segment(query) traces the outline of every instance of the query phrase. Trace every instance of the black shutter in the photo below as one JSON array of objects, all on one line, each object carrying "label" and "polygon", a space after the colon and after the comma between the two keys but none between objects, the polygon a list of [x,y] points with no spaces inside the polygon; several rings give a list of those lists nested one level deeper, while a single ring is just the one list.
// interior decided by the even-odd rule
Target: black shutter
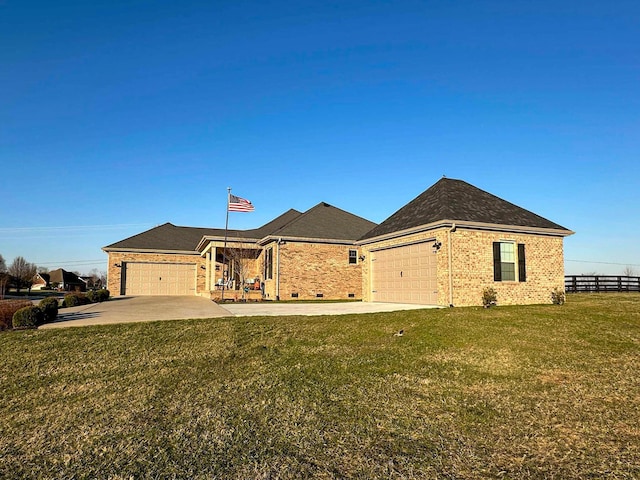
[{"label": "black shutter", "polygon": [[526,271],[525,248],[525,244],[518,244],[518,257],[519,279],[520,282],[526,282]]},{"label": "black shutter", "polygon": [[501,275],[501,263],[500,246],[500,242],[493,242],[493,252],[494,274],[494,281],[498,281],[498,282],[502,280]]}]

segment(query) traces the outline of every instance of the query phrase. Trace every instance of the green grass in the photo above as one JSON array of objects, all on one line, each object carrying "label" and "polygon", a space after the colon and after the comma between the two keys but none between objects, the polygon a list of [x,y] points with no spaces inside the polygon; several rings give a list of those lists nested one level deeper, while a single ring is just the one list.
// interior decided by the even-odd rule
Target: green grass
[{"label": "green grass", "polygon": [[[0,478],[434,478],[639,478],[640,468],[640,294],[570,296],[565,306],[462,308],[345,316],[210,319],[3,333],[0,337]],[[392,335],[403,328],[403,337]]]}]

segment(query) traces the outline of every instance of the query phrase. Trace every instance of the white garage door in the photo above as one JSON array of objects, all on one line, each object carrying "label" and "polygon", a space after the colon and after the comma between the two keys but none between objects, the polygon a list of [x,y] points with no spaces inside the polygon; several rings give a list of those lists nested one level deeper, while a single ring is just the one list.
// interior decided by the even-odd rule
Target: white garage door
[{"label": "white garage door", "polygon": [[390,248],[372,252],[372,300],[380,302],[407,303],[431,305],[437,304],[437,256],[434,250],[434,241],[430,241]]},{"label": "white garage door", "polygon": [[195,264],[168,263],[143,263],[127,262],[124,268],[124,295],[195,295],[196,269]]}]

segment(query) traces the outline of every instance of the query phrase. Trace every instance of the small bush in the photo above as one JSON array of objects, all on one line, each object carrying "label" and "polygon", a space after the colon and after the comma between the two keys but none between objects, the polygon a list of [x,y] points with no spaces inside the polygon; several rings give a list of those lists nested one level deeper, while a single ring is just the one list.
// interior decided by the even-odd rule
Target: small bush
[{"label": "small bush", "polygon": [[71,307],[75,306],[84,305],[91,303],[89,299],[82,293],[76,292],[65,295],[63,302],[63,307]]},{"label": "small bush", "polygon": [[59,305],[57,297],[46,297],[40,301],[38,305],[43,312],[45,322],[54,322],[58,314]]},{"label": "small bush", "polygon": [[551,295],[552,303],[556,305],[563,305],[565,302],[565,294],[564,290],[559,288],[555,288],[552,292]]},{"label": "small bush", "polygon": [[22,308],[32,305],[32,302],[28,300],[0,300],[0,330],[11,329],[13,326],[12,320],[15,312]]},{"label": "small bush", "polygon": [[486,287],[482,293],[482,303],[484,308],[488,308],[497,304],[497,293],[495,289],[491,287]]},{"label": "small bush", "polygon": [[43,323],[44,321],[44,314],[39,307],[31,305],[31,306],[24,307],[15,312],[12,321],[14,329],[19,328],[34,328]]},{"label": "small bush", "polygon": [[88,291],[87,296],[90,302],[94,303],[98,303],[106,301],[110,298],[110,294],[109,290],[105,289],[98,289],[100,290]]}]

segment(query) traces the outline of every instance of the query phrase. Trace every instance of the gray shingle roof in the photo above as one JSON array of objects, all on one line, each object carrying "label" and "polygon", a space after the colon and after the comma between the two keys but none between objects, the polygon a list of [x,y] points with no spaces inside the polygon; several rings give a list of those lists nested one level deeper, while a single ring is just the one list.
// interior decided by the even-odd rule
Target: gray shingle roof
[{"label": "gray shingle roof", "polygon": [[[72,272],[67,271],[61,268],[54,270],[49,272],[48,277],[49,282],[54,283],[63,283],[70,284],[83,285],[83,281],[75,274]],[[43,274],[40,275],[44,278]]]},{"label": "gray shingle roof", "polygon": [[175,226],[169,222],[102,248],[106,251],[125,249],[171,251],[193,251],[195,254],[195,249],[201,238],[206,235],[214,235],[221,231],[224,236],[224,230],[203,228]]},{"label": "gray shingle roof", "polygon": [[[246,230],[231,230],[227,232],[229,238],[244,238],[256,241],[271,235],[280,236],[322,239],[355,240],[375,226],[374,223],[325,203],[321,203],[304,213],[291,209],[264,225],[256,229]],[[225,229],[217,229],[177,226],[170,223],[166,223],[141,233],[104,247],[104,251],[123,250],[143,250],[196,252],[196,249],[203,236],[223,238],[225,234]]]},{"label": "gray shingle roof", "polygon": [[550,229],[569,230],[534,213],[515,205],[461,180],[442,178],[428,189],[363,236],[361,240],[368,239],[445,220],[462,221]]},{"label": "gray shingle roof", "polygon": [[273,236],[320,239],[345,240],[354,241],[375,226],[376,224],[370,221],[335,207],[322,201],[281,228],[271,233]]},{"label": "gray shingle roof", "polygon": [[[196,252],[196,248],[203,236],[224,237],[226,231],[222,229],[177,226],[170,223],[166,223],[104,247],[104,251],[133,249],[140,250],[176,251]],[[248,230],[228,230],[229,237],[258,239],[267,236],[269,232],[279,228],[300,215],[298,211],[291,209],[258,229]]]}]

